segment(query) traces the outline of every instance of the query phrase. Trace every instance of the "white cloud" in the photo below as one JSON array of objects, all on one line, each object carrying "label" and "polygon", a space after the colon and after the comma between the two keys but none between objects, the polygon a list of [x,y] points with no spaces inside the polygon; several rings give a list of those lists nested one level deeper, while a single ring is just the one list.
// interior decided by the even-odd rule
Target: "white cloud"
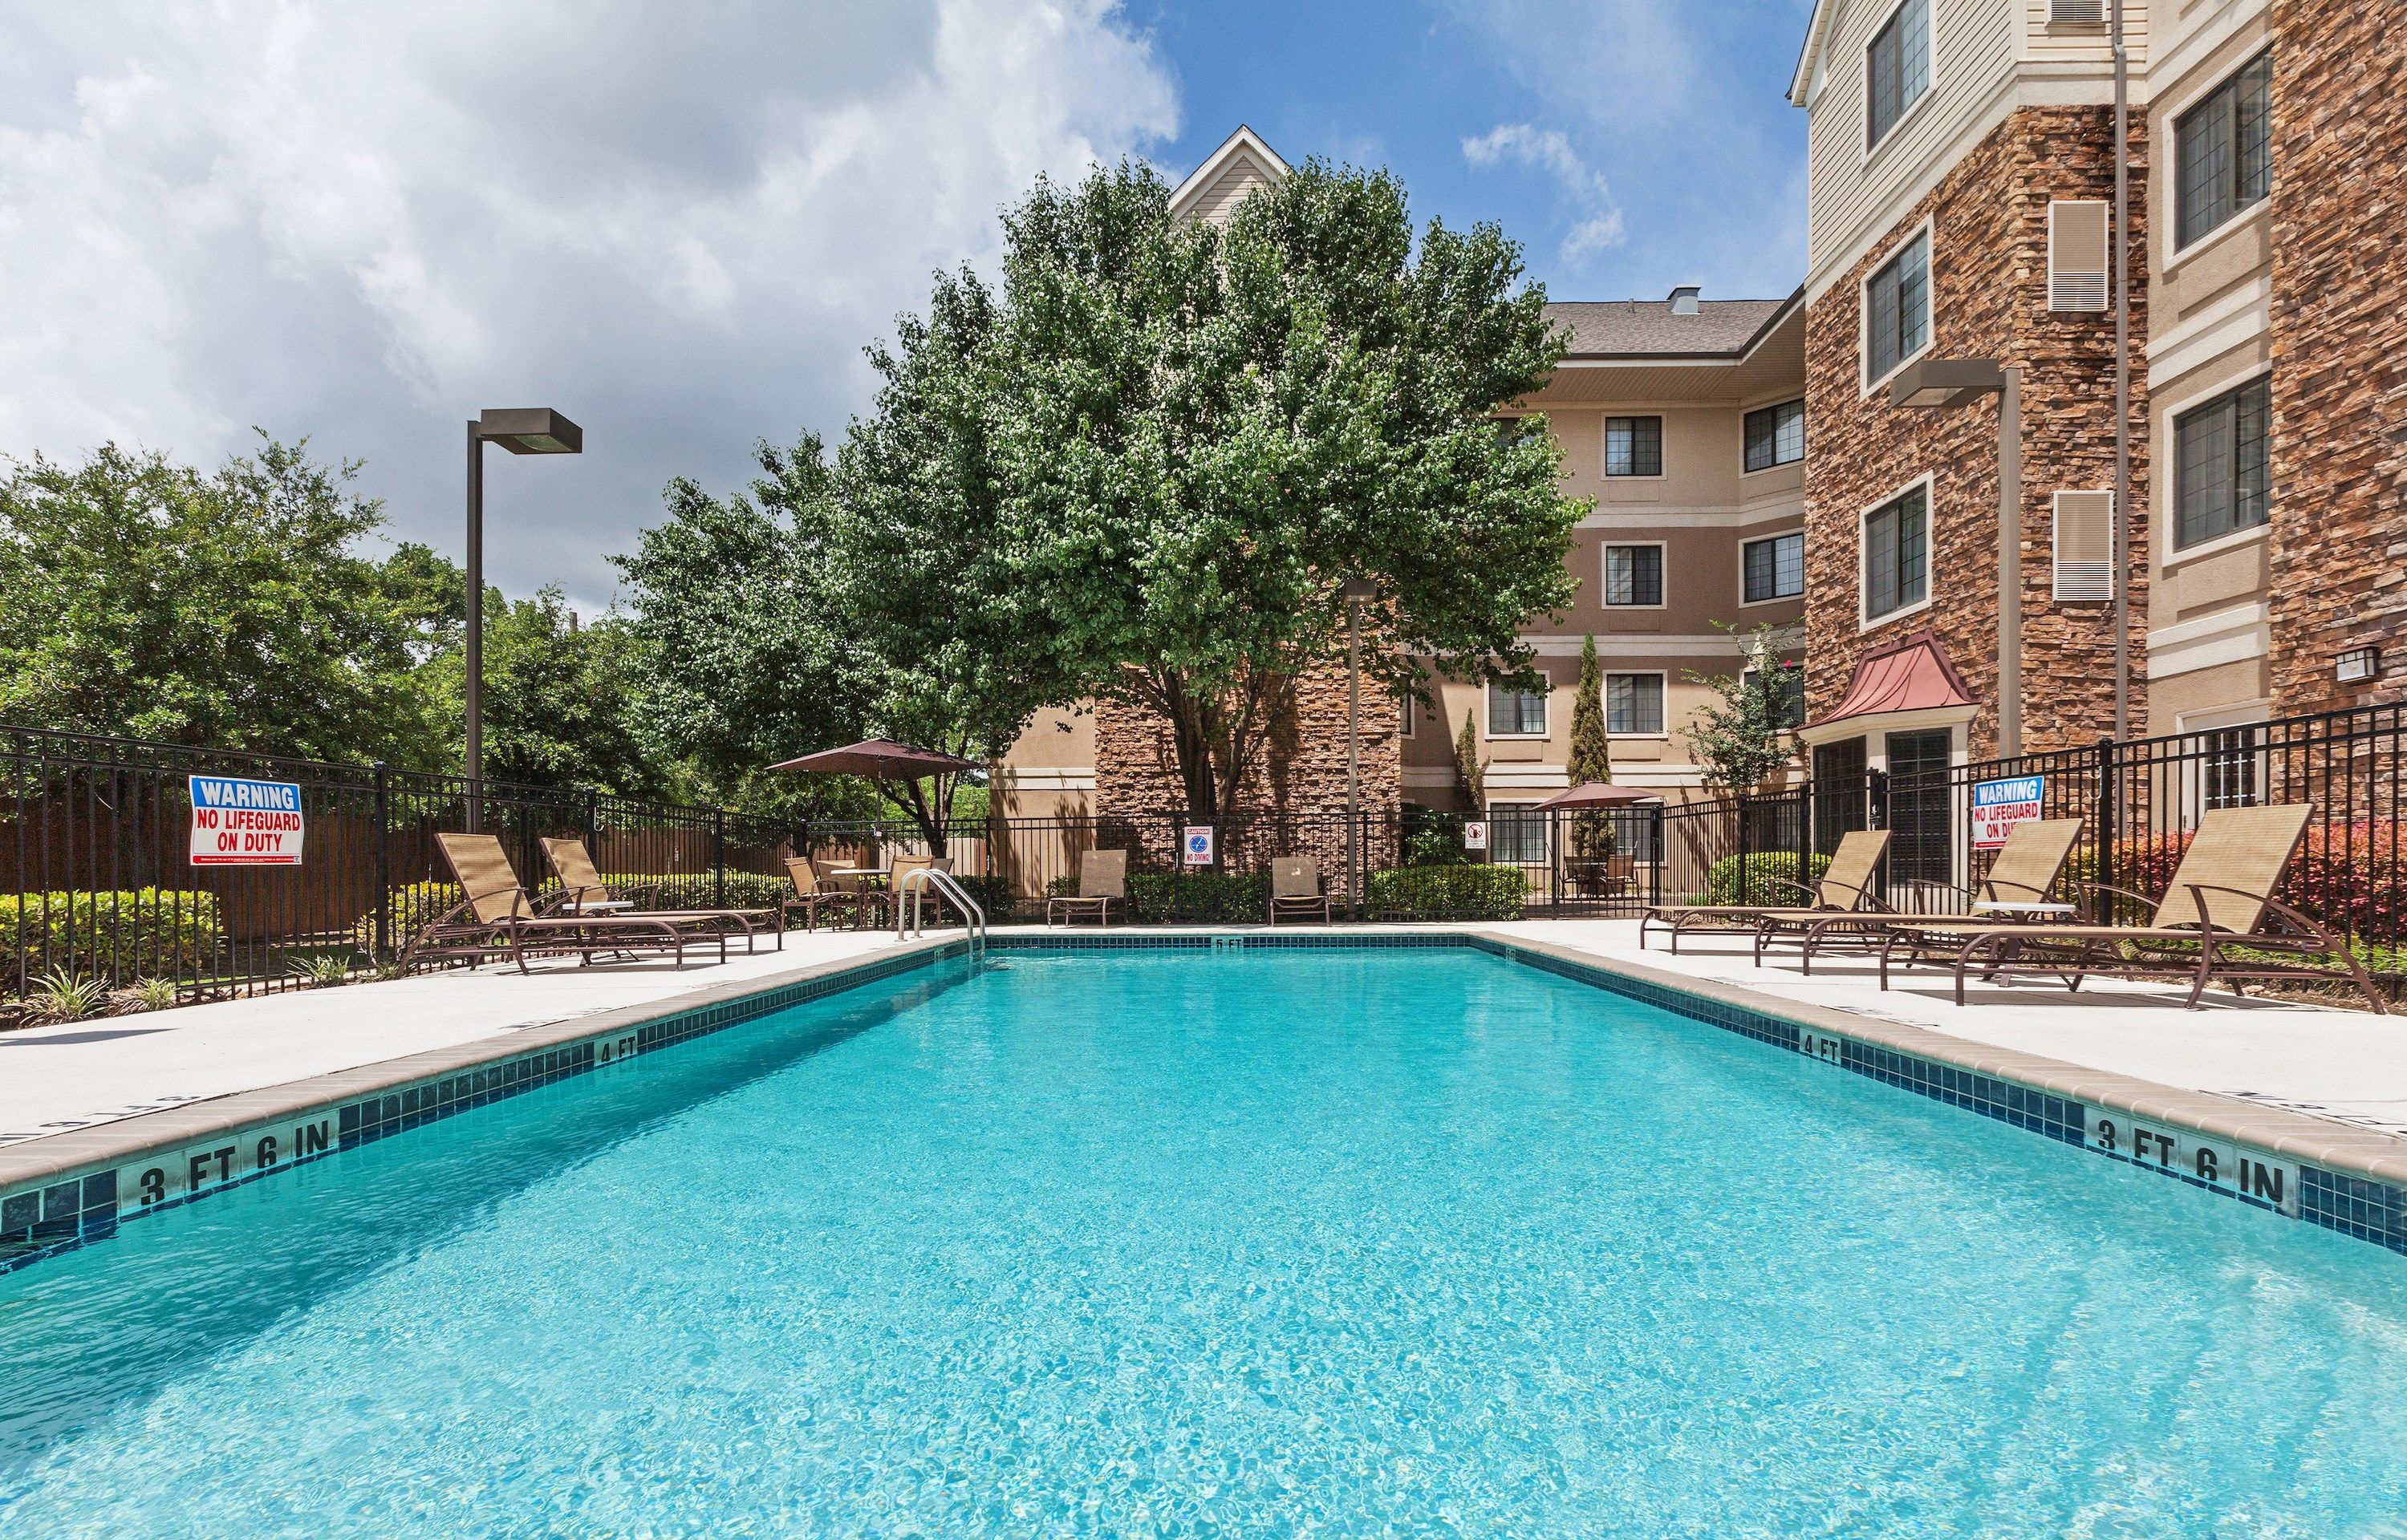
[{"label": "white cloud", "polygon": [[253,424],[335,457],[363,458],[401,533],[456,550],[463,420],[483,405],[555,404],[588,429],[581,460],[509,462],[489,456],[489,562],[514,589],[559,579],[590,603],[610,587],[604,558],[658,516],[660,485],[680,473],[728,486],[747,474],[748,445],[810,425],[833,435],[868,394],[860,347],[924,298],[931,269],[994,256],[997,211],[1034,179],[1143,149],[1176,130],[1176,95],[1166,70],[1106,0],[884,0],[876,5],[733,0],[696,8],[623,0],[426,0],[374,7],[327,0],[244,0],[176,7],[116,0],[21,16],[0,90],[0,453],[73,456],[111,437],[206,461],[244,444]]},{"label": "white cloud", "polygon": [[1462,140],[1462,153],[1474,166],[1491,166],[1507,158],[1544,169],[1553,177],[1572,212],[1573,222],[1560,246],[1561,261],[1576,268],[1604,250],[1623,243],[1623,220],[1602,176],[1588,164],[1560,130],[1537,130],[1526,123],[1498,125],[1487,134]]}]

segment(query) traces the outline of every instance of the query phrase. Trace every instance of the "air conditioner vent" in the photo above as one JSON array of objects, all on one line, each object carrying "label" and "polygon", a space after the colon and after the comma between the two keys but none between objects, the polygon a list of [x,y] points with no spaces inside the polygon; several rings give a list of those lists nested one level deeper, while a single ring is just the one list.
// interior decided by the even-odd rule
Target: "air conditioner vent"
[{"label": "air conditioner vent", "polygon": [[2102,312],[2107,308],[2108,204],[2095,200],[2055,200],[2048,207],[2048,308],[2057,312]]},{"label": "air conditioner vent", "polygon": [[2049,0],[2049,21],[2051,25],[2069,26],[2091,26],[2103,24],[2104,19],[2104,0]]},{"label": "air conditioner vent", "polygon": [[2053,597],[2058,602],[2096,603],[2111,601],[2114,597],[2113,562],[2114,496],[2111,491],[2067,490],[2055,493],[2054,527]]}]

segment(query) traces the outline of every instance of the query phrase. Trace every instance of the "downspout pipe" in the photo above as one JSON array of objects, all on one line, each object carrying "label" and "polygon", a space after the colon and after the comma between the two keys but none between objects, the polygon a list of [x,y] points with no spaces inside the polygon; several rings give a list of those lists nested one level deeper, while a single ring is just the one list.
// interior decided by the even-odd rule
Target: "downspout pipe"
[{"label": "downspout pipe", "polygon": [[2129,319],[2129,59],[2125,37],[2123,0],[2110,0],[2110,43],[2114,72],[2114,235],[2115,270],[2115,443],[2113,556],[2115,577],[2115,735],[2119,742],[2130,738],[2129,575],[2130,555]]}]

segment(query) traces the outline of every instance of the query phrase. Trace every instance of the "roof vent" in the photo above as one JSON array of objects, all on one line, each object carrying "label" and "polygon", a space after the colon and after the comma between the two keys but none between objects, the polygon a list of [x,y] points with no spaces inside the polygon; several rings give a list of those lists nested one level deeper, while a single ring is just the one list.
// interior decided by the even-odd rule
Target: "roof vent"
[{"label": "roof vent", "polygon": [[1701,286],[1689,285],[1676,287],[1672,290],[1669,298],[1671,312],[1674,315],[1693,316],[1700,313]]}]

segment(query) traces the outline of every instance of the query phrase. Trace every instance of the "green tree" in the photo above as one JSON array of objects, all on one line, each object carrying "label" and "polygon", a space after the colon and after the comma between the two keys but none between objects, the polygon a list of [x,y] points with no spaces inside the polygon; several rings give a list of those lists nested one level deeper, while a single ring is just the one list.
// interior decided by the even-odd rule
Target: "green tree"
[{"label": "green tree", "polygon": [[1475,817],[1480,815],[1485,804],[1484,781],[1487,766],[1478,754],[1478,740],[1475,728],[1475,708],[1467,708],[1463,724],[1453,745],[1457,796],[1462,802],[1466,812]]},{"label": "green tree", "polygon": [[[965,650],[1010,671],[1008,707],[1090,693],[1150,708],[1169,722],[1189,815],[1206,819],[1232,806],[1271,733],[1291,711],[1297,678],[1343,657],[1346,578],[1374,581],[1369,673],[1390,686],[1415,683],[1417,656],[1455,676],[1536,683],[1522,625],[1570,601],[1574,586],[1562,560],[1582,505],[1561,498],[1551,437],[1497,415],[1544,382],[1561,353],[1515,247],[1493,227],[1415,229],[1394,178],[1313,163],[1244,202],[1228,226],[1174,221],[1162,181],[1141,165],[1096,171],[1074,191],[1044,182],[1004,219],[1007,250],[998,294],[966,273],[940,280],[929,321],[906,330],[888,386],[905,376],[923,435],[895,438],[921,453],[861,457],[860,485],[886,488],[875,572],[919,615],[959,624]],[[966,656],[938,671],[947,681],[976,679]]]},{"label": "green tree", "polygon": [[[1802,699],[1802,664],[1779,659],[1780,651],[1794,645],[1794,636],[1767,622],[1747,634],[1742,645],[1748,663],[1737,675],[1711,675],[1684,670],[1686,679],[1707,686],[1715,699],[1698,710],[1684,729],[1707,787],[1726,793],[1747,793],[1789,764],[1794,757],[1793,730],[1799,724],[1798,707]],[[1736,627],[1716,622],[1722,629],[1735,632]]]},{"label": "green tree", "polygon": [[348,759],[382,756],[407,763],[430,751],[415,673],[414,624],[390,593],[384,572],[357,550],[383,523],[380,506],[349,489],[358,467],[315,462],[305,445],[264,441],[256,454],[234,458],[212,474],[107,445],[73,468],[40,458],[9,463],[0,492],[0,719],[213,746]]},{"label": "green tree", "polygon": [[[1570,782],[1575,786],[1586,783],[1610,784],[1613,772],[1609,735],[1603,709],[1603,681],[1593,634],[1585,637],[1573,714],[1568,768]],[[1601,858],[1614,854],[1614,832],[1609,813],[1593,808],[1574,814],[1572,832],[1574,853],[1585,858]]]},{"label": "green tree", "polygon": [[[485,773],[490,780],[555,787],[588,787],[625,796],[662,796],[678,791],[674,774],[634,726],[639,716],[632,705],[643,670],[642,649],[624,621],[606,616],[587,627],[568,609],[563,591],[548,586],[528,600],[508,600],[498,588],[488,588],[483,657]],[[447,764],[459,764],[458,725],[464,716],[464,650],[455,644],[444,648],[423,668],[430,708],[449,730]]]}]

